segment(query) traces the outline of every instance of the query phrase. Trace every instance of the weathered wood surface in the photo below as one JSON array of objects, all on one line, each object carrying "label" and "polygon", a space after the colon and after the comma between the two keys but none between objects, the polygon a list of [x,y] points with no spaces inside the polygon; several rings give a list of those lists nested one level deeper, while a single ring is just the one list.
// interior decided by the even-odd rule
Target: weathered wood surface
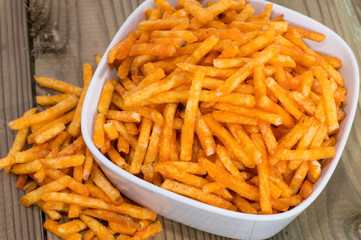
[{"label": "weathered wood surface", "polygon": [[[22,0],[0,0],[0,134],[1,138],[0,157],[5,157],[15,136],[14,132],[8,129],[6,123],[18,117],[26,110],[34,106],[33,96],[46,93],[32,82],[31,74],[58,78],[81,86],[82,63],[89,62],[94,64],[93,57],[95,53],[102,53],[126,17],[143,1],[140,0],[30,0],[30,3],[35,3],[28,13],[27,3]],[[272,239],[361,239],[361,178],[359,172],[361,168],[361,138],[361,112],[358,110],[351,134],[341,160],[328,186],[313,204],[294,221]],[[323,23],[338,33],[351,46],[359,62],[361,57],[361,0],[299,0],[295,1],[275,0],[275,2],[305,14]],[[14,187],[16,178],[1,171],[0,176],[0,239],[58,239],[42,229],[44,217],[37,207],[27,209],[16,203],[23,193]],[[161,217],[164,230],[153,239],[226,239],[193,229]],[[28,26],[27,18],[32,14],[41,14]],[[32,40],[29,27],[37,32]]]}]

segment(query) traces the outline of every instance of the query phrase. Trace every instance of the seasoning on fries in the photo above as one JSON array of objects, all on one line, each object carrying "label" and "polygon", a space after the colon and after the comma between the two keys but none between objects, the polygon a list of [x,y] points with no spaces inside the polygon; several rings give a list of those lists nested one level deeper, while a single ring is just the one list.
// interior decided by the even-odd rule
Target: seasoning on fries
[{"label": "seasoning on fries", "polygon": [[[340,120],[345,116],[341,103],[347,99],[342,77],[336,69],[342,66],[341,60],[326,53],[318,53],[311,49],[303,42],[303,38],[319,42],[326,38],[323,34],[291,25],[280,16],[272,17],[272,4],[266,5],[264,11],[257,14],[250,4],[242,0],[223,0],[208,3],[204,6],[196,0],[178,0],[179,6],[174,8],[165,0],[154,0],[157,9],[149,9],[145,14],[147,19],[139,23],[138,27],[108,52],[108,63],[118,68],[119,80],[114,79],[106,82],[98,107],[100,113],[96,116],[94,143],[111,160],[123,169],[167,190],[222,208],[253,214],[271,214],[285,211],[297,205],[312,193],[312,185],[320,176],[322,159],[335,157],[334,134],[338,132]],[[115,92],[106,97],[112,100],[108,110],[104,111],[104,92],[108,92],[110,82],[114,85]],[[113,148],[103,147],[110,142]],[[119,157],[125,161],[120,163]]]}]

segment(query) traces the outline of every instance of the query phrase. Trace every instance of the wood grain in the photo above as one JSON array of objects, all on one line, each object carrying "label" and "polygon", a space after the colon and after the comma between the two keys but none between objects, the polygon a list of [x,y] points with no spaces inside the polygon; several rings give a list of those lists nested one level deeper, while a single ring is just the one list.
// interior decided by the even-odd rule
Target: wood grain
[{"label": "wood grain", "polygon": [[[28,30],[27,17],[27,8],[23,0],[0,0],[0,40],[1,44],[0,63],[0,134],[2,138],[0,149],[0,157],[5,157],[15,136],[5,123],[20,116],[24,111],[32,107],[34,95],[51,93],[39,87],[32,80],[32,65],[35,75],[54,77],[81,86],[82,80],[82,63],[89,62],[94,65],[93,54],[103,52],[125,19],[143,1],[139,0],[29,0],[29,6],[41,6],[42,12]],[[361,239],[361,179],[358,172],[361,167],[361,152],[360,148],[361,138],[361,126],[357,123],[361,122],[361,112],[357,111],[355,122],[340,162],[328,186],[311,206],[289,225],[272,239]],[[296,1],[276,0],[273,2],[293,9],[311,17],[336,31],[351,47],[359,61],[361,61],[361,0],[300,0]],[[37,207],[25,209],[17,203],[23,193],[14,187],[16,177],[0,171],[0,239],[59,239],[42,229],[44,217]],[[159,217],[165,230],[154,238],[158,240],[187,239],[207,240],[212,239],[227,239],[197,230],[164,218]],[[37,29],[33,42],[29,45],[29,33],[31,29]],[[35,57],[31,58],[30,45],[34,45]],[[36,28],[41,25],[43,29]]]}]

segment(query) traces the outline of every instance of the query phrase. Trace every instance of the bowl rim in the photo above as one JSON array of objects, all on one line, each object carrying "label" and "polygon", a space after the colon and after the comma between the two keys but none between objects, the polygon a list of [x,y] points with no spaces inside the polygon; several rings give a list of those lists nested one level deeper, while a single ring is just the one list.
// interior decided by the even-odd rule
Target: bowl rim
[{"label": "bowl rim", "polygon": [[[188,207],[194,207],[207,212],[217,214],[226,217],[241,220],[260,222],[289,219],[298,215],[310,205],[311,205],[323,190],[331,177],[340,159],[350,132],[354,118],[357,106],[357,101],[359,93],[359,71],[355,55],[347,43],[335,32],[323,24],[305,15],[288,8],[267,1],[259,0],[251,0],[250,3],[272,4],[280,11],[284,11],[312,21],[318,24],[336,37],[338,41],[342,42],[348,55],[351,56],[352,64],[352,69],[354,69],[357,76],[354,80],[357,87],[347,90],[352,92],[355,97],[354,102],[349,111],[343,124],[345,124],[343,136],[339,140],[336,155],[332,160],[327,171],[310,196],[302,201],[299,205],[285,212],[268,215],[262,215],[250,214],[232,211],[220,208],[180,195],[157,186],[146,181],[122,169],[107,158],[96,148],[87,129],[91,129],[89,118],[84,117],[94,113],[89,113],[89,102],[92,97],[90,94],[98,85],[96,80],[91,80],[83,105],[81,120],[81,128],[85,143],[96,160],[100,161],[104,166],[114,173],[139,186],[169,199],[188,205]],[[119,36],[121,31],[129,25],[133,21],[140,22],[136,18],[139,14],[144,12],[145,8],[150,4],[152,4],[153,0],[146,0],[137,7],[121,26],[105,52],[101,61],[93,76],[93,79],[97,78],[102,67],[107,64],[106,57],[108,52],[115,44],[120,41],[115,39]]]}]

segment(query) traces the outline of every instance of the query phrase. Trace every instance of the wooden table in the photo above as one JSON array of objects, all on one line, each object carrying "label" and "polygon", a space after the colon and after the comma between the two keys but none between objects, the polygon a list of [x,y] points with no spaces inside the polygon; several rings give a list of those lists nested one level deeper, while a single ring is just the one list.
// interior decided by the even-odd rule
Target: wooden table
[{"label": "wooden table", "polygon": [[[57,78],[81,86],[82,78],[82,63],[89,62],[95,65],[93,58],[95,53],[103,53],[118,29],[126,18],[143,0],[29,0],[0,0],[0,40],[1,44],[0,59],[0,157],[5,157],[16,133],[7,127],[7,122],[20,116],[25,111],[35,105],[34,96],[45,92],[33,82],[32,74]],[[361,178],[359,173],[361,168],[360,127],[361,111],[356,113],[355,122],[341,160],[327,187],[313,204],[295,220],[272,239],[361,239]],[[298,11],[321,22],[335,31],[350,45],[359,61],[361,56],[361,0],[275,0],[274,2]],[[26,208],[16,203],[24,193],[14,187],[16,179],[15,175],[8,175],[0,171],[0,239],[58,239],[41,227],[45,217],[37,207]],[[164,230],[153,239],[224,239],[160,217]]]}]

